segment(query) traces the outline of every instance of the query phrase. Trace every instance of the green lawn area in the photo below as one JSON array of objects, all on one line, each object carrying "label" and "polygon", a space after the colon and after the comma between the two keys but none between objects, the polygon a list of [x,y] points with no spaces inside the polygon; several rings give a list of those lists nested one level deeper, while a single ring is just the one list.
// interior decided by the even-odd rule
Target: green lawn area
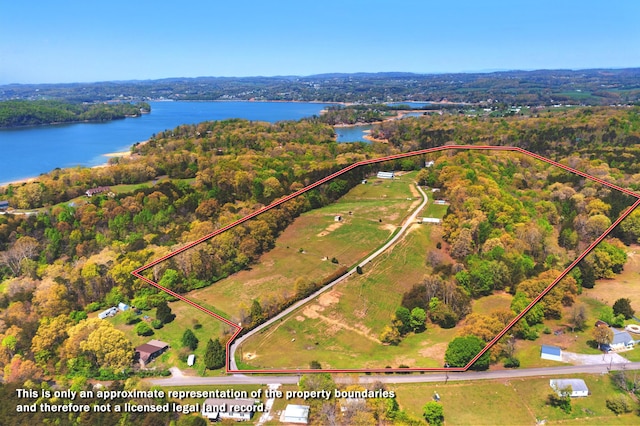
[{"label": "green lawn area", "polygon": [[472,301],[472,312],[486,315],[490,315],[492,312],[500,310],[509,310],[513,297],[510,293],[503,292],[479,298]]},{"label": "green lawn area", "polygon": [[424,210],[422,214],[423,217],[439,218],[442,219],[445,215],[448,209],[448,205],[433,204],[432,195],[428,193],[429,199],[429,203]]},{"label": "green lawn area", "polygon": [[445,424],[458,425],[528,425],[535,424],[537,420],[544,420],[549,424],[558,424],[568,422],[572,424],[638,424],[639,418],[633,413],[617,416],[605,406],[605,399],[618,392],[611,383],[608,376],[578,374],[569,378],[582,378],[589,388],[591,395],[586,398],[572,398],[572,411],[569,415],[559,409],[547,405],[547,398],[551,391],[548,378],[527,378],[507,380],[414,384],[392,385],[397,394],[397,399],[402,409],[417,417],[421,417],[424,404],[430,400],[435,391],[439,394],[444,411]]},{"label": "green lawn area", "polygon": [[[124,316],[120,313],[113,317],[107,319],[126,334],[135,347],[145,343],[152,339],[160,340],[169,344],[170,349],[151,363],[149,367],[166,367],[177,366],[188,374],[197,374],[202,375],[204,371],[203,358],[208,339],[222,338],[223,330],[226,325],[207,314],[181,301],[168,303],[176,319],[159,329],[155,330],[152,336],[138,336],[134,329],[135,325],[128,325],[124,323]],[[186,363],[179,360],[178,353],[182,347],[181,340],[183,333],[189,327],[199,340],[199,344],[195,351],[190,352],[196,354],[196,361],[194,367],[188,367]],[[155,309],[141,314],[140,320],[145,314],[154,319]],[[213,372],[207,372],[208,376]],[[197,328],[198,323],[201,327]]]},{"label": "green lawn area", "polygon": [[391,323],[391,316],[400,305],[403,292],[420,282],[427,271],[424,258],[427,249],[435,245],[430,237],[433,226],[416,224],[410,232],[389,251],[364,268],[364,274],[353,276],[309,304],[245,342],[237,357],[244,357],[244,362],[258,368],[308,368],[310,361],[319,361],[324,368],[384,368],[388,366],[396,368],[403,364],[412,367],[441,367],[444,363],[444,354],[447,344],[457,333],[456,329],[446,330],[434,325],[422,333],[407,335],[398,346],[382,345],[378,339],[383,328]]},{"label": "green lawn area", "polygon": [[[572,332],[568,319],[571,313],[572,307],[565,308],[561,319],[557,320],[545,320],[543,325],[537,325],[536,328],[539,334],[539,338],[533,341],[524,341],[518,340],[516,348],[516,357],[521,361],[521,367],[525,368],[566,365],[563,363],[554,361],[544,360],[540,358],[541,345],[550,345],[557,346],[566,351],[584,354],[601,354],[602,352],[597,349],[592,347],[588,342],[592,340],[592,332],[598,313],[599,309],[603,306],[602,303],[588,297],[583,294],[577,298],[577,304],[582,304],[586,307],[587,319],[584,329],[580,331],[576,330]],[[550,330],[551,334],[546,334],[542,331],[546,328]],[[562,333],[557,335],[553,333],[555,331],[562,331]]]},{"label": "green lawn area", "polygon": [[[189,297],[195,301],[215,307],[229,318],[236,319],[243,310],[247,312],[254,298],[262,302],[271,297],[293,298],[295,281],[301,277],[318,282],[333,273],[341,266],[351,267],[387,240],[421,199],[413,186],[413,172],[392,181],[372,180],[365,185],[358,185],[334,204],[308,212],[300,216],[279,236],[273,249],[266,253],[249,270],[241,271],[210,286],[190,293]],[[335,222],[335,215],[343,216],[341,221]],[[330,262],[335,257],[339,264]]]}]

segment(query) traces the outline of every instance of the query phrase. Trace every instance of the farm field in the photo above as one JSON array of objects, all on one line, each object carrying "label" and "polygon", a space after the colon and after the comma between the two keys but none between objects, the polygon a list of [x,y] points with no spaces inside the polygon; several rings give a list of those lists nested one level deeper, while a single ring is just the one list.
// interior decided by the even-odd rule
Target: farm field
[{"label": "farm field", "polygon": [[570,378],[583,378],[591,393],[587,398],[572,398],[572,412],[568,415],[560,409],[547,405],[547,398],[551,391],[548,380],[556,377],[470,382],[450,382],[446,384],[406,384],[394,386],[400,407],[412,415],[421,418],[422,408],[435,392],[439,394],[444,411],[445,423],[455,425],[493,425],[497,424],[524,425],[536,424],[537,421],[544,421],[548,424],[562,424],[566,423],[583,425],[602,424],[637,424],[638,416],[634,413],[617,416],[605,406],[606,399],[619,392],[614,386],[608,376],[578,374]]},{"label": "farm field", "polygon": [[[261,256],[260,260],[248,270],[241,271],[217,282],[206,288],[191,292],[188,297],[199,303],[214,307],[230,318],[238,318],[243,310],[247,312],[254,298],[263,303],[270,297],[293,297],[296,280],[300,278],[316,281],[320,281],[335,272],[342,266],[349,268],[386,241],[402,223],[404,219],[420,203],[421,198],[413,185],[414,173],[409,173],[392,180],[371,179],[366,185],[358,185],[335,203],[303,214],[299,217],[279,236],[273,249]],[[335,216],[342,216],[340,221],[335,220]],[[338,263],[332,262],[333,257]]]},{"label": "farm field", "polygon": [[[291,315],[245,342],[239,355],[245,363],[258,368],[308,368],[311,361],[318,361],[325,368],[378,368],[406,366],[413,367],[442,367],[447,343],[457,335],[457,329],[443,329],[437,326],[429,326],[426,332],[415,334],[410,334],[397,346],[381,345],[379,336],[385,326],[391,323],[391,315],[400,304],[403,292],[421,280],[427,270],[424,265],[424,252],[435,244],[430,235],[438,229],[431,225],[414,225],[407,235],[390,250],[364,269],[362,275],[355,275]],[[366,360],[359,355],[367,353]]]}]

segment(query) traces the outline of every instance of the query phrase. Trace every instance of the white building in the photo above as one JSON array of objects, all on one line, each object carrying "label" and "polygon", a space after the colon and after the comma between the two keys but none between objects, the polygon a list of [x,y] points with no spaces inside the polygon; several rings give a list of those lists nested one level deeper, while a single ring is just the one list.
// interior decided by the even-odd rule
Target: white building
[{"label": "white building", "polygon": [[570,397],[585,397],[589,395],[589,391],[587,386],[583,379],[550,379],[550,387],[561,397],[564,391],[570,388],[571,392]]},{"label": "white building", "polygon": [[309,406],[289,404],[286,408],[280,419],[282,423],[287,423],[308,424]]},{"label": "white building", "polygon": [[118,308],[114,307],[112,307],[98,314],[98,318],[103,319],[114,316],[118,312]]},{"label": "white building", "polygon": [[[211,421],[218,421],[224,419],[229,419],[237,421],[250,421],[255,411],[256,400],[250,399],[236,399],[214,398],[207,398],[202,405],[201,415]],[[236,407],[237,411],[232,409]]]},{"label": "white building", "polygon": [[603,349],[609,351],[616,351],[634,349],[635,341],[627,331],[621,330],[617,330],[613,328],[610,328],[613,333],[613,338],[610,344],[606,345],[603,345]]},{"label": "white building", "polygon": [[422,223],[431,223],[440,224],[442,221],[442,219],[436,218],[427,217],[423,217],[422,219]]},{"label": "white building", "polygon": [[394,179],[395,176],[395,172],[382,172],[382,171],[377,173],[377,178],[384,179]]},{"label": "white building", "polygon": [[542,345],[541,350],[541,359],[551,360],[558,361],[562,361],[562,352],[560,347],[553,346],[549,345]]}]

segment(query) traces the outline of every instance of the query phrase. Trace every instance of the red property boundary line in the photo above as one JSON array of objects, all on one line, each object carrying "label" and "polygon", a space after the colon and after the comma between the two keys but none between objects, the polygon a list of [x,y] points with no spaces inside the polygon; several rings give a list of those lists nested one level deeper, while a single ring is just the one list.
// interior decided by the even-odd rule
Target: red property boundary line
[{"label": "red property boundary line", "polygon": [[[547,294],[623,220],[640,204],[640,194],[618,186],[591,175],[518,147],[498,146],[448,145],[378,158],[359,161],[309,185],[209,234],[133,271],[132,275],[232,327],[235,331],[226,344],[227,355],[225,369],[227,373],[247,373],[276,374],[281,373],[292,374],[325,372],[334,373],[369,373],[434,372],[465,372],[498,341]],[[596,182],[636,198],[635,202],[622,213],[619,218],[582,253],[575,260],[493,339],[464,367],[381,369],[326,369],[322,370],[300,369],[238,370],[230,369],[230,346],[242,330],[240,326],[144,276],[140,273],[150,268],[247,221],[358,167],[373,164],[431,153],[450,149],[459,150],[509,151],[523,154]]]}]

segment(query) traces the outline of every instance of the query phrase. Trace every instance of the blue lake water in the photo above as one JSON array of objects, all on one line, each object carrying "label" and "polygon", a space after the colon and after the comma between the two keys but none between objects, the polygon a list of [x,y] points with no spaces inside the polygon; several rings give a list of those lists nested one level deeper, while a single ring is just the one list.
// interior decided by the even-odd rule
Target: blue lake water
[{"label": "blue lake water", "polygon": [[350,142],[365,142],[370,143],[363,137],[367,134],[366,132],[372,128],[372,125],[360,125],[358,126],[340,127],[336,127],[335,130],[337,137],[337,142],[345,143]]},{"label": "blue lake water", "polygon": [[274,122],[284,120],[294,120],[319,114],[328,104],[288,102],[150,102],[152,109],[151,114],[103,123],[81,123],[35,127],[6,130],[0,130],[0,183],[36,176],[59,167],[92,166],[106,163],[107,159],[104,154],[113,152],[126,151],[135,143],[146,140],[153,134],[168,129],[172,129],[182,124],[192,124],[210,120],[219,120],[231,118],[242,118],[250,120]]}]

